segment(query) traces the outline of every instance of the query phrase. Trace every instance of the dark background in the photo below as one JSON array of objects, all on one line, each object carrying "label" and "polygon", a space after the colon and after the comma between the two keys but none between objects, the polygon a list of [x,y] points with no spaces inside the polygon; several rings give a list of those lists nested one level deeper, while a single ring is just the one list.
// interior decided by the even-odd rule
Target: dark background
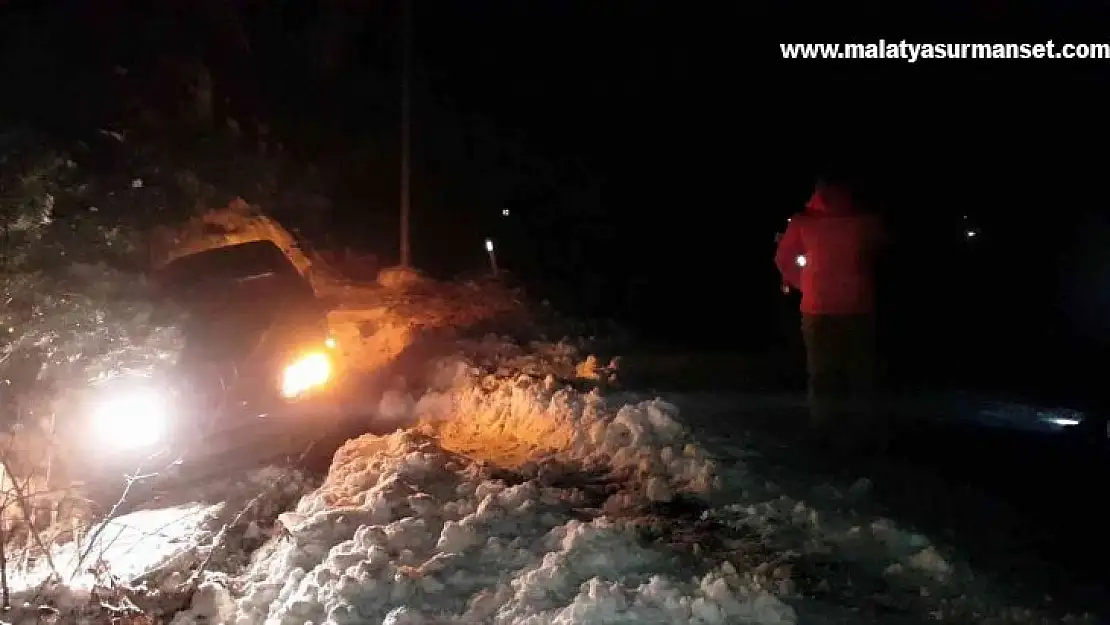
[{"label": "dark background", "polygon": [[[796,299],[780,295],[773,265],[774,235],[807,198],[815,176],[832,171],[853,181],[861,197],[888,216],[896,243],[883,266],[882,331],[891,378],[904,382],[991,386],[1085,402],[1100,398],[1104,341],[1110,337],[1110,229],[1105,214],[1107,61],[783,61],[777,44],[906,38],[913,41],[1094,42],[1104,38],[1077,29],[1105,18],[1086,6],[1001,8],[997,3],[946,3],[884,15],[841,8],[820,15],[804,4],[781,4],[774,14],[730,3],[592,2],[456,0],[414,3],[413,247],[416,266],[441,277],[482,270],[486,235],[496,239],[501,263],[534,294],[574,313],[620,320],[651,342],[692,349],[766,354],[796,348]],[[0,2],[3,115],[67,137],[86,135],[110,119],[128,118],[136,101],[171,106],[184,97],[180,75],[198,62],[209,66],[226,110],[253,137],[260,123],[298,159],[330,174],[330,212],[282,217],[318,247],[354,246],[396,260],[399,159],[400,6],[399,2],[137,2]],[[963,215],[981,234],[969,242]]]}]

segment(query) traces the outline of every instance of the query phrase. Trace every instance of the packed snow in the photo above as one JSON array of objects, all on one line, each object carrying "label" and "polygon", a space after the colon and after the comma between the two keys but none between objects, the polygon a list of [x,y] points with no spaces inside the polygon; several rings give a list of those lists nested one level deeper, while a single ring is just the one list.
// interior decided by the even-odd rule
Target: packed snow
[{"label": "packed snow", "polygon": [[[932,622],[1053,623],[1036,611],[1006,606],[988,580],[978,577],[956,553],[924,535],[868,511],[869,480],[861,475],[845,483],[812,483],[812,477],[765,473],[752,445],[729,434],[729,424],[719,413],[681,414],[673,402],[607,388],[616,364],[583,366],[585,360],[568,344],[523,346],[491,336],[477,343],[458,343],[460,353],[432,362],[417,393],[394,389],[376,400],[378,413],[412,426],[384,436],[363,435],[340,447],[322,484],[289,509],[271,508],[264,534],[248,563],[208,567],[187,608],[173,616],[172,624],[285,625],[365,623],[438,625],[484,623],[492,625],[886,623]],[[176,573],[160,573],[162,586],[183,579],[196,564],[197,557],[181,559]]]},{"label": "packed snow", "polygon": [[[198,621],[245,624],[386,622],[391,623],[488,623],[529,625],[572,623],[794,623],[795,612],[767,589],[749,582],[726,562],[707,567],[685,559],[680,551],[656,548],[639,538],[646,531],[639,511],[679,497],[705,498],[714,487],[714,467],[675,419],[675,407],[655,399],[612,409],[599,392],[583,393],[557,383],[553,377],[490,378],[460,361],[447,361],[438,367],[439,387],[413,402],[386,395],[383,404],[411,409],[423,426],[382,437],[366,436],[349,442],[337,453],[324,485],[281,519],[289,533],[244,576],[245,586],[233,613],[225,600],[218,615],[194,609]],[[467,455],[446,448],[461,443],[480,446]]]},{"label": "packed snow", "polygon": [[339,452],[325,485],[289,515],[289,536],[247,574],[248,583],[234,613],[219,614],[217,619],[238,623],[374,622],[409,623],[570,623],[631,621],[653,623],[793,622],[792,610],[765,591],[745,586],[730,568],[707,574],[696,585],[686,580],[676,555],[640,546],[631,521],[601,515],[602,493],[589,502],[584,491],[563,482],[571,476],[500,477],[494,468],[446,451],[431,438],[407,430],[384,438],[364,437],[349,443]]},{"label": "packed snow", "polygon": [[51,562],[70,588],[90,591],[97,582],[97,570],[104,562],[110,565],[110,574],[124,580],[131,580],[178,556],[191,547],[189,539],[202,531],[206,521],[215,515],[220,507],[201,503],[190,503],[158,509],[141,510],[105,521],[91,528],[87,536],[92,543],[74,541],[63,544],[53,551],[49,562],[44,558],[36,558],[34,566],[16,579],[20,583],[12,587],[13,591],[23,591],[45,583],[53,572],[50,567]]},{"label": "packed snow", "polygon": [[49,554],[31,553],[24,566],[15,566],[8,574],[14,609],[6,615],[5,621],[19,623],[39,623],[43,604],[68,617],[66,622],[91,623],[105,622],[101,601],[107,589],[149,585],[170,595],[185,583],[187,574],[202,562],[207,562],[210,570],[237,570],[245,568],[249,552],[267,538],[261,528],[312,488],[315,484],[299,471],[276,467],[266,467],[199,486],[179,489],[175,497],[159,506],[140,509],[105,520],[81,532],[66,532],[70,539],[52,548]]},{"label": "packed snow", "polygon": [[434,366],[430,390],[418,398],[394,394],[381,400],[395,414],[406,411],[421,425],[383,437],[363,436],[338,450],[325,483],[280,520],[288,532],[260,553],[236,585],[218,587],[175,624],[210,622],[267,625],[317,623],[564,625],[595,623],[661,623],[737,624],[917,622],[1050,622],[1034,611],[1008,607],[954,555],[924,536],[899,526],[892,520],[860,513],[870,487],[867,479],[822,486],[811,502],[789,498],[777,483],[751,471],[745,459],[752,451],[720,437],[694,438],[673,403],[628,393],[604,393],[575,379],[575,349],[541,344],[530,349],[492,338]]}]

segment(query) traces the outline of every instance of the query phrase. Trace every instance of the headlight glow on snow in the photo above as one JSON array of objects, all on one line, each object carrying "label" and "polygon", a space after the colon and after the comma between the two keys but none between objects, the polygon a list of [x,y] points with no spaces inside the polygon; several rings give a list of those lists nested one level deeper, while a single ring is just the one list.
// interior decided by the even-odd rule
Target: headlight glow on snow
[{"label": "headlight glow on snow", "polygon": [[281,380],[281,392],[284,398],[293,398],[299,396],[312,389],[326,384],[331,377],[332,369],[331,361],[324,352],[315,352],[302,357],[284,369]]},{"label": "headlight glow on snow", "polygon": [[104,444],[120,450],[129,450],[147,448],[160,442],[166,432],[169,419],[169,406],[165,396],[152,389],[125,389],[105,397],[94,409],[92,417],[97,438]]},{"label": "headlight glow on snow", "polygon": [[807,259],[805,255],[798,255],[795,260],[797,267],[805,267],[807,263]]}]

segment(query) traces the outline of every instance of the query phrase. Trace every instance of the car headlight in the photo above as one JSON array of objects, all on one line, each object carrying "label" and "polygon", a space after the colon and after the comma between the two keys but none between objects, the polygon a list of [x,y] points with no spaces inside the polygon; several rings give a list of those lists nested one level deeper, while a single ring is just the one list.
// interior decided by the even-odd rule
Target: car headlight
[{"label": "car headlight", "polygon": [[153,446],[162,441],[168,430],[170,418],[170,403],[164,395],[153,389],[145,388],[116,390],[101,399],[95,406],[92,413],[94,432],[100,443],[119,450],[145,449]]},{"label": "car headlight", "polygon": [[303,356],[285,368],[281,377],[281,395],[286,398],[295,398],[311,390],[324,385],[330,380],[332,373],[332,364],[328,355],[322,352],[316,352]]}]

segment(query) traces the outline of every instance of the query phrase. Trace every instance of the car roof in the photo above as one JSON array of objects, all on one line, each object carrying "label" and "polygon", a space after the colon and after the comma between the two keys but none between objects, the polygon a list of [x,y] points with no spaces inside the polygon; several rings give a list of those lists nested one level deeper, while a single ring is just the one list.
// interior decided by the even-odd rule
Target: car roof
[{"label": "car roof", "polygon": [[297,269],[281,249],[271,241],[261,240],[219,247],[186,255],[172,260],[156,272],[159,281],[167,285],[184,286],[203,281],[237,280],[259,274],[270,273],[285,275],[299,276]]}]

